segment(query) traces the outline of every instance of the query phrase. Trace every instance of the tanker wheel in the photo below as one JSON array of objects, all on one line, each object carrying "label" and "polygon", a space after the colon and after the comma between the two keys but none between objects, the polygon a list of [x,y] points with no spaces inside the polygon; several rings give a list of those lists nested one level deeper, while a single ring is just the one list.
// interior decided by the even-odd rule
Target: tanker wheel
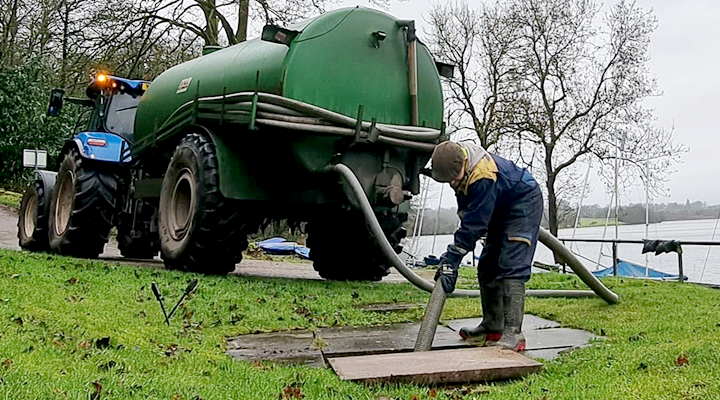
[{"label": "tanker wheel", "polygon": [[236,264],[242,260],[242,251],[246,249],[248,244],[238,208],[220,193],[218,166],[214,145],[205,137],[198,134],[188,134],[175,149],[163,181],[159,207],[159,230],[161,254],[167,268],[210,274],[225,274],[233,271]]},{"label": "tanker wheel", "polygon": [[48,237],[48,208],[45,201],[45,189],[42,180],[36,180],[31,183],[26,190],[22,198],[20,212],[18,220],[18,232],[19,244],[22,249],[33,251],[45,251],[49,250]]},{"label": "tanker wheel", "polygon": [[[332,218],[316,221],[308,226],[308,236],[307,243],[310,248],[309,256],[313,263],[314,268],[321,277],[330,280],[337,280],[356,281],[363,280],[378,281],[389,274],[390,264],[366,226],[362,215],[358,213],[343,213]],[[400,252],[398,231],[402,229],[402,216],[395,216],[384,217],[380,222],[386,230],[388,239],[396,252]],[[343,226],[343,231],[338,232],[338,226]]]},{"label": "tanker wheel", "polygon": [[159,253],[159,242],[157,230],[151,229],[156,218],[156,208],[142,201],[138,201],[135,205],[136,209],[134,213],[125,213],[120,216],[118,223],[118,248],[122,256],[127,258],[146,259],[152,259]]},{"label": "tanker wheel", "polygon": [[61,162],[50,206],[48,235],[50,248],[60,254],[80,257],[95,258],[103,252],[104,246],[107,242],[117,208],[118,188],[119,177],[111,167],[83,159],[75,148],[71,148],[64,156]]}]

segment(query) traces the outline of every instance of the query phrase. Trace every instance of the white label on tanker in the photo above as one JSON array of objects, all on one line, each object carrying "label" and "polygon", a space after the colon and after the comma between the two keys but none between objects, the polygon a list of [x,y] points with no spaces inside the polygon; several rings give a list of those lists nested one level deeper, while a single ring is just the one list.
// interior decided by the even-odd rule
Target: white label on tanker
[{"label": "white label on tanker", "polygon": [[192,80],[192,76],[187,78],[183,79],[180,83],[176,92],[176,94],[185,93],[188,89]]}]

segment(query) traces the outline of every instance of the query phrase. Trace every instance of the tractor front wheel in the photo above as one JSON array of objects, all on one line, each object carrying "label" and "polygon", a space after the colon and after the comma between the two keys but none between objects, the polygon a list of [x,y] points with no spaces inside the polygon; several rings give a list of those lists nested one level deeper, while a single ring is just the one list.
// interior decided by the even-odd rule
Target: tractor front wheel
[{"label": "tractor front wheel", "polygon": [[102,253],[107,242],[117,208],[119,177],[112,167],[83,159],[75,148],[71,148],[64,156],[61,162],[50,206],[48,234],[50,247],[54,252],[64,255],[91,258],[96,258]]}]

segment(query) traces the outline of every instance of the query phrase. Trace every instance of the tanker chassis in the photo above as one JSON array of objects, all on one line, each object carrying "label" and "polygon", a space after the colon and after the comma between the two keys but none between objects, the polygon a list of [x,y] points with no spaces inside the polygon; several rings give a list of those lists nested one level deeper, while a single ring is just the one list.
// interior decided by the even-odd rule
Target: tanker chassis
[{"label": "tanker chassis", "polygon": [[[286,28],[266,26],[260,38],[215,51],[169,69],[151,83],[112,77],[93,80],[85,103],[94,110],[85,130],[74,135],[60,153],[57,174],[43,171],[26,193],[19,223],[20,244],[25,248],[93,258],[101,253],[111,227],[117,225],[119,246],[124,257],[152,258],[159,252],[167,268],[219,275],[232,271],[247,247],[247,236],[274,220],[286,219],[292,226],[305,226],[314,267],[323,278],[345,280],[379,280],[389,272],[390,264],[367,227],[356,196],[347,183],[330,170],[337,164],[347,165],[357,177],[390,244],[399,254],[411,197],[419,192],[420,176],[436,143],[444,139],[442,90],[438,70],[447,71],[447,66],[435,63],[427,49],[415,39],[414,23],[360,7],[335,11]],[[127,93],[134,100],[115,105]]]}]

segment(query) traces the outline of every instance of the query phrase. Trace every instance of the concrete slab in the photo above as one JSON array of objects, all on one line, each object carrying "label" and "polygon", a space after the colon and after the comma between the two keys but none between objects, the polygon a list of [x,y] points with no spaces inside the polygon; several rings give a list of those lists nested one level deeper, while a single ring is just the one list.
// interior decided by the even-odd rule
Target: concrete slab
[{"label": "concrete slab", "polygon": [[[401,324],[367,327],[343,327],[321,328],[314,333],[304,330],[238,336],[228,341],[228,354],[235,358],[253,361],[264,360],[282,363],[298,363],[306,365],[319,366],[325,365],[321,357],[335,357],[413,352],[420,325],[419,323],[405,323]],[[566,352],[586,346],[596,336],[589,332],[574,329],[557,327],[558,323],[526,314],[525,319],[528,323],[524,330],[527,341],[527,356],[543,359],[553,359]],[[472,348],[479,347],[479,342],[463,340],[456,331],[444,326],[438,326],[433,344],[433,350]],[[448,325],[454,327],[480,323],[478,319],[449,321]]]},{"label": "concrete slab", "polygon": [[299,364],[309,366],[321,367],[325,366],[325,359],[312,332],[305,330],[278,332],[250,335],[245,335],[229,340],[227,354],[236,359],[248,360],[252,362],[259,361],[268,361],[283,364]]},{"label": "concrete slab", "polygon": [[423,352],[402,353],[334,358],[329,358],[328,362],[341,379],[372,384],[394,382],[421,384],[445,384],[478,382],[521,377],[541,369],[543,364],[508,350],[490,347],[468,349],[442,350]]},{"label": "concrete slab", "polygon": [[[350,327],[322,328],[318,330],[318,335],[328,344],[322,349],[326,357],[335,357],[353,355],[376,354],[412,351],[416,342],[420,326],[416,323],[407,323],[372,327]],[[457,342],[457,333],[443,326],[438,326],[433,344],[433,348],[437,349],[458,347]],[[468,347],[465,343],[460,347]]]}]

